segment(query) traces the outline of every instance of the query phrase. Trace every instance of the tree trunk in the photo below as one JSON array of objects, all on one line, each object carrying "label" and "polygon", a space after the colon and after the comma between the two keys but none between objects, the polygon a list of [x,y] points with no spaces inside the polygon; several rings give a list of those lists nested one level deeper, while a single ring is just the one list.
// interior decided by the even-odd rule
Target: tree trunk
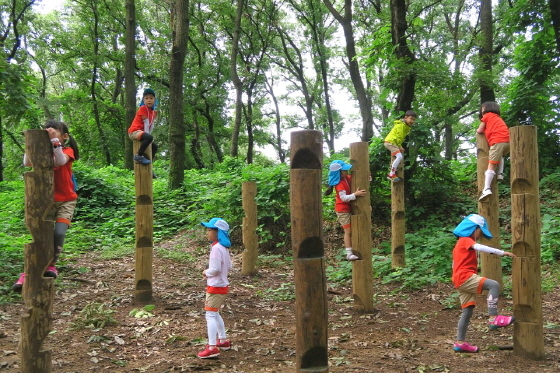
[{"label": "tree trunk", "polygon": [[281,121],[280,110],[278,100],[273,90],[274,84],[273,80],[271,83],[266,77],[265,82],[268,91],[273,101],[275,108],[275,124],[276,134],[275,143],[271,144],[276,148],[280,162],[283,163],[285,162],[286,154],[282,147],[282,140],[281,136],[282,134]]},{"label": "tree trunk", "polygon": [[237,72],[237,60],[239,52],[239,41],[241,29],[241,20],[245,4],[244,0],[237,0],[235,24],[233,32],[231,57],[230,62],[230,71],[233,84],[235,88],[236,94],[235,119],[232,134],[230,153],[232,157],[238,157],[239,137],[241,125],[242,113],[242,86],[243,84]]},{"label": "tree trunk", "polygon": [[[395,48],[394,50],[398,59],[403,59],[405,63],[411,65],[415,62],[416,58],[410,49],[407,42],[406,33],[407,28],[406,13],[407,9],[405,0],[391,0],[391,22],[392,42]],[[396,110],[399,114],[412,108],[416,79],[416,74],[411,67],[411,72],[403,76],[397,99]]]},{"label": "tree trunk", "polygon": [[549,0],[549,5],[551,13],[552,22],[555,34],[557,52],[560,54],[560,0]]},{"label": "tree trunk", "polygon": [[189,23],[189,0],[176,0],[172,8],[173,44],[171,52],[170,73],[169,102],[170,125],[169,130],[170,160],[169,188],[174,189],[179,188],[184,180],[186,143],[185,138],[186,133],[184,121],[183,104],[183,88],[184,64],[186,55]]},{"label": "tree trunk", "polygon": [[136,89],[134,73],[135,71],[135,47],[136,25],[135,0],[126,0],[126,33],[125,56],[124,76],[125,80],[125,122],[122,127],[125,138],[124,145],[125,143],[124,152],[125,156],[124,167],[128,169],[132,170],[133,166],[132,153],[132,141],[129,139],[127,131],[135,116],[136,98]]},{"label": "tree trunk", "polygon": [[372,101],[365,88],[360,73],[355,46],[352,21],[352,0],[344,0],[344,17],[337,11],[330,0],[322,0],[332,14],[342,26],[344,32],[346,44],[346,53],[348,60],[348,67],[350,75],[356,94],[359,105],[362,122],[362,131],[361,140],[369,142],[373,135]]},{"label": "tree trunk", "polygon": [[488,101],[495,101],[495,96],[492,81],[492,69],[493,47],[492,0],[481,0],[480,16],[481,24],[481,35],[482,41],[479,51],[479,55],[481,63],[482,73],[480,83],[480,93],[481,103]]}]

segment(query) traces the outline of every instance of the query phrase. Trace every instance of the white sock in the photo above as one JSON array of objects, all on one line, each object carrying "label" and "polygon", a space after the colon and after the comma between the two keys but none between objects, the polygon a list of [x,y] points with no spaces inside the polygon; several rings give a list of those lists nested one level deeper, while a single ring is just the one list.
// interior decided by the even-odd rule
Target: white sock
[{"label": "white sock", "polygon": [[498,174],[503,174],[504,168],[504,158],[502,157],[499,164],[498,169]]},{"label": "white sock", "polygon": [[403,158],[402,154],[400,152],[395,154],[395,159],[392,164],[390,174],[392,175],[396,174],[396,171],[400,163]]},{"label": "white sock", "polygon": [[489,189],[491,189],[491,184],[495,174],[495,171],[491,170],[487,170],[485,173],[485,177],[484,190]]}]

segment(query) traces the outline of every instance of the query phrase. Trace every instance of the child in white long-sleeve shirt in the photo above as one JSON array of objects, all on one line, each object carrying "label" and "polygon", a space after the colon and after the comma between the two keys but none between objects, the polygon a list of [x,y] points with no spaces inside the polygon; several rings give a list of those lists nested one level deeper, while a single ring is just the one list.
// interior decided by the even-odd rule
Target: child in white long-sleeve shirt
[{"label": "child in white long-sleeve shirt", "polygon": [[231,269],[232,265],[228,249],[232,245],[228,236],[229,226],[226,221],[220,218],[213,218],[208,222],[200,223],[207,228],[206,232],[208,240],[212,243],[209,260],[208,268],[203,271],[203,276],[207,279],[206,296],[205,306],[208,335],[208,343],[204,349],[198,353],[198,357],[202,359],[216,357],[220,354],[220,350],[229,350],[231,347],[231,343],[227,338],[224,322],[219,312],[225,301],[225,297],[229,290],[229,285],[228,274]]}]

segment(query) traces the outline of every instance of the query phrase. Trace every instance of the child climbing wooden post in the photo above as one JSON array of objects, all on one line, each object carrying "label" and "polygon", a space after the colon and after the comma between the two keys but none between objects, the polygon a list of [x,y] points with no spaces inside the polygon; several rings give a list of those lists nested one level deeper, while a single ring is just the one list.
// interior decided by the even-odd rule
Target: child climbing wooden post
[{"label": "child climbing wooden post", "polygon": [[369,312],[373,310],[373,274],[371,249],[372,245],[371,234],[371,204],[369,190],[369,184],[370,182],[368,142],[357,142],[350,144],[350,159],[353,166],[352,183],[351,190],[355,190],[358,188],[366,190],[366,195],[353,201],[352,206],[351,226],[352,232],[352,247],[358,254],[360,260],[353,261],[352,279],[353,285],[354,308],[358,309],[362,311]]},{"label": "child climbing wooden post", "polygon": [[[501,250],[500,237],[499,212],[497,187],[496,179],[491,184],[492,193],[487,199],[478,202],[478,213],[486,219],[489,229],[494,236],[490,239],[483,236],[479,239],[481,244],[496,248]],[[478,190],[479,194],[483,191],[485,179],[485,173],[488,166],[489,146],[484,134],[479,133],[476,135],[477,155],[477,172]],[[502,276],[501,257],[487,253],[481,252],[480,256],[481,276],[493,279],[503,286]]]},{"label": "child climbing wooden post", "polygon": [[511,139],[511,191],[512,233],[512,252],[518,257],[513,263],[513,300],[515,321],[514,326],[514,354],[536,360],[544,358],[543,320],[542,315],[540,230],[541,224],[539,198],[539,179],[537,131],[537,126],[517,126],[510,129]]},{"label": "child climbing wooden post", "polygon": [[[135,211],[136,221],[136,230],[135,237],[136,241],[135,262],[135,301],[142,303],[148,302],[152,300],[152,270],[153,248],[153,199],[152,176],[152,163],[146,164],[142,164],[135,162],[134,166],[135,176],[135,183],[136,205]],[[136,154],[140,145],[140,141],[133,141],[133,152]],[[148,146],[145,152],[151,160],[151,146]]]},{"label": "child climbing wooden post", "polygon": [[398,165],[397,172],[401,181],[391,183],[391,228],[392,267],[393,269],[405,267],[405,232],[406,228],[405,219],[404,175],[403,168],[403,161]]},{"label": "child climbing wooden post", "polygon": [[54,278],[43,277],[44,272],[53,259],[53,252],[52,248],[54,237],[53,222],[44,219],[51,207],[53,199],[53,164],[52,145],[46,130],[29,130],[25,132],[26,145],[26,153],[33,165],[33,170],[24,173],[25,189],[25,221],[34,241],[25,245],[25,267],[26,279],[23,286],[23,299],[25,304],[26,312],[21,319],[21,334],[20,345],[21,367],[23,373],[43,373],[51,371],[52,358],[50,350],[43,349],[43,345],[52,328],[52,317],[54,290]]},{"label": "child climbing wooden post", "polygon": [[257,206],[255,200],[257,188],[255,181],[245,181],[242,185],[242,204],[245,215],[243,219],[242,237],[243,241],[244,249],[242,257],[242,275],[254,275],[256,272],[256,264],[258,256],[258,237],[256,232],[257,228]]},{"label": "child climbing wooden post", "polygon": [[290,206],[291,214],[291,233],[294,263],[295,290],[296,296],[296,372],[328,372],[328,336],[327,332],[328,316],[326,290],[326,279],[322,219],[322,195],[321,191],[322,177],[322,136],[321,132],[313,130],[291,132]]}]

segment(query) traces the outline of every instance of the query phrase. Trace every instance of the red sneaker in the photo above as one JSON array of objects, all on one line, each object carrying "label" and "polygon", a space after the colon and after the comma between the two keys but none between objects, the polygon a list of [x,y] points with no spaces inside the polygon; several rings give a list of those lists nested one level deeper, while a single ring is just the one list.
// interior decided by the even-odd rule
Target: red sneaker
[{"label": "red sneaker", "polygon": [[392,182],[398,182],[402,180],[395,174],[388,174],[386,178]]},{"label": "red sneaker", "polygon": [[206,345],[205,349],[202,351],[198,352],[198,357],[202,359],[211,358],[219,356],[220,352],[220,350],[216,347],[211,347],[208,345]]},{"label": "red sneaker", "polygon": [[48,277],[57,278],[58,274],[57,268],[53,266],[49,266],[45,272],[44,275],[44,277]]},{"label": "red sneaker", "polygon": [[17,282],[12,285],[12,290],[17,293],[21,293],[23,286],[25,278],[25,273],[21,273],[21,274]]},{"label": "red sneaker", "polygon": [[217,342],[216,347],[220,349],[221,350],[227,350],[231,349],[231,342],[228,340],[223,341],[225,342]]}]

